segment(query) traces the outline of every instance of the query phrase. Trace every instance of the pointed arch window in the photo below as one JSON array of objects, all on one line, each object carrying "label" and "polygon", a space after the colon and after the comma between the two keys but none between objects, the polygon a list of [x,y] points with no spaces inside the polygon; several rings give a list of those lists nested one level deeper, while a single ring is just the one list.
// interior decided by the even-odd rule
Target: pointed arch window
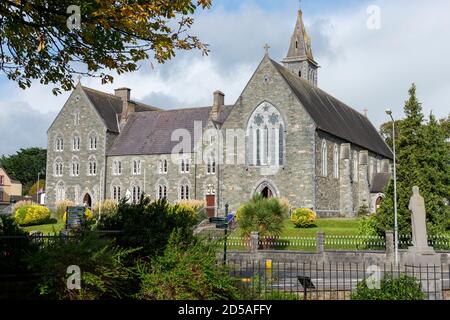
[{"label": "pointed arch window", "polygon": [[141,189],[139,185],[133,185],[132,188],[132,199],[131,199],[134,204],[138,203],[140,201],[141,193]]},{"label": "pointed arch window", "polygon": [[321,149],[321,174],[323,177],[327,177],[328,175],[328,162],[327,155],[328,153],[326,140],[324,139],[322,140]]},{"label": "pointed arch window", "polygon": [[285,125],[282,116],[276,107],[267,102],[263,102],[253,112],[247,124],[246,137],[246,153],[247,165],[252,166],[273,166],[284,165],[285,143],[285,138],[284,131]]},{"label": "pointed arch window", "polygon": [[55,151],[60,152],[62,152],[64,149],[64,140],[62,135],[58,135],[55,141]]},{"label": "pointed arch window", "polygon": [[57,158],[54,163],[54,175],[55,177],[59,177],[63,176],[63,162],[61,158]]},{"label": "pointed arch window", "polygon": [[119,185],[115,185],[112,187],[113,195],[113,200],[117,201],[118,202],[122,199],[121,196],[121,187]]},{"label": "pointed arch window", "polygon": [[80,149],[80,140],[81,140],[79,136],[78,135],[74,135],[73,140],[73,145],[72,147],[73,151],[79,151]]},{"label": "pointed arch window", "polygon": [[333,156],[333,174],[335,179],[338,179],[339,177],[339,148],[337,144],[334,145]]},{"label": "pointed arch window", "polygon": [[157,195],[159,200],[166,199],[167,199],[167,186],[165,185],[159,185],[158,188],[158,195]]}]

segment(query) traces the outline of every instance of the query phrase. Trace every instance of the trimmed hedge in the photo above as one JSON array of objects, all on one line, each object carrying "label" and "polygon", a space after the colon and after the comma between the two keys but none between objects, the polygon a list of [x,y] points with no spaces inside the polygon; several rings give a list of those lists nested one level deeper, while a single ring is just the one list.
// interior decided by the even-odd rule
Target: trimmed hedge
[{"label": "trimmed hedge", "polygon": [[315,212],[309,209],[305,208],[298,208],[293,212],[291,216],[291,220],[297,228],[307,228],[311,227],[315,224],[317,217]]},{"label": "trimmed hedge", "polygon": [[38,205],[25,205],[16,210],[15,214],[15,218],[17,222],[20,226],[27,226],[44,224],[50,221],[50,217],[51,215],[50,210],[46,207]]}]

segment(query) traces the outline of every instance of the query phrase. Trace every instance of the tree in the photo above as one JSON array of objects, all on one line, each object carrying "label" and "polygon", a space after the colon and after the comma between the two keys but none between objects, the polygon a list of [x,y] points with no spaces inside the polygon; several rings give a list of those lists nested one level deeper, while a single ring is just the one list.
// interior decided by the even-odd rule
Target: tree
[{"label": "tree", "polygon": [[[424,118],[421,105],[416,96],[416,87],[414,83],[409,92],[409,99],[405,103],[404,111],[406,118],[399,123],[399,133],[396,138],[397,154],[397,186],[399,234],[411,234],[411,213],[408,208],[413,186],[419,186],[422,195],[425,199],[429,232],[434,233],[442,232],[449,228],[448,221],[448,208],[443,201],[450,194],[448,189],[450,174],[448,165],[449,161],[449,155],[444,132],[432,116],[428,125],[423,123]],[[394,225],[394,191],[392,180],[385,193],[385,199],[376,215],[378,232],[382,234],[387,230],[392,230]]]},{"label": "tree", "polygon": [[41,172],[40,177],[45,178],[46,160],[46,150],[39,148],[28,148],[26,149],[22,149],[15,154],[7,157],[3,156],[0,159],[0,166],[4,168],[12,178],[21,182],[23,186],[23,190],[24,194],[27,194],[29,189],[37,180],[39,171]]},{"label": "tree", "polygon": [[[392,136],[392,120],[381,125],[380,129],[380,133],[383,138],[388,146],[392,149],[393,149]],[[395,123],[395,127],[398,128],[400,127],[402,120],[396,120]],[[396,130],[395,135],[396,133],[396,139],[398,139],[399,134],[399,130]]]},{"label": "tree", "polygon": [[[188,32],[194,22],[192,15],[199,8],[205,9],[211,6],[211,0],[48,0],[18,1],[12,0],[0,1],[0,71],[24,89],[31,86],[32,79],[39,79],[42,84],[52,83],[68,91],[74,88],[74,74],[101,78],[102,83],[113,83],[112,71],[121,73],[135,71],[138,67],[138,62],[148,59],[151,53],[158,63],[163,63],[175,56],[177,50],[186,50],[199,49],[206,55],[209,49],[198,38]],[[61,92],[59,87],[55,87],[52,93],[57,94]]]}]

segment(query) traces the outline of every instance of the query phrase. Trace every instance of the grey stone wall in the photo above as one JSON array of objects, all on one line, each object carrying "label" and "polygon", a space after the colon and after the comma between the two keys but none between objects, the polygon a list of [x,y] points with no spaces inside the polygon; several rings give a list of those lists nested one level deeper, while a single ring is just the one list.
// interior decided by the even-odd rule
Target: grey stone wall
[{"label": "grey stone wall", "polygon": [[[266,100],[276,107],[282,114],[286,124],[286,144],[285,165],[274,175],[265,174],[261,168],[242,165],[222,165],[220,169],[219,183],[221,187],[220,192],[222,196],[221,208],[225,203],[229,203],[231,211],[235,211],[242,202],[249,200],[261,183],[269,183],[274,189],[277,196],[287,198],[294,207],[308,207],[315,208],[314,193],[314,139],[315,125],[310,117],[301,104],[267,58],[265,58],[260,65],[246,87],[223,127],[223,131],[230,129],[246,129],[248,120],[256,107]],[[236,153],[245,154],[245,146],[241,145]]]},{"label": "grey stone wall", "polygon": [[[102,179],[100,169],[104,166],[106,145],[106,128],[103,122],[79,86],[77,86],[55,120],[48,131],[47,163],[46,186],[46,203],[50,209],[55,209],[56,193],[56,185],[64,186],[65,194],[65,198],[73,201],[77,204],[82,204],[84,195],[89,193],[94,204],[101,196],[100,187]],[[94,176],[88,176],[88,160],[90,156],[94,156],[97,161],[97,174]],[[54,176],[53,164],[58,157],[63,161],[63,175],[59,177]],[[97,134],[97,150],[89,150],[89,135],[94,132]],[[71,175],[71,162],[76,159],[80,164],[80,174],[76,177]],[[63,152],[55,151],[55,140],[60,134],[64,140],[64,148]],[[73,140],[74,134],[76,134],[81,138],[79,151],[73,151]],[[74,112],[80,112],[80,120],[78,125],[75,124]]]}]

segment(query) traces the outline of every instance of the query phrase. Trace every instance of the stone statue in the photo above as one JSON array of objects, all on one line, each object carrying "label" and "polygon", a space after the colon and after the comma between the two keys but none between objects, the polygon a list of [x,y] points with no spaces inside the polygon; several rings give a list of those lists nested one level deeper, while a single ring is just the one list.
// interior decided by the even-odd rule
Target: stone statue
[{"label": "stone statue", "polygon": [[125,197],[126,197],[126,202],[129,204],[133,203],[132,202],[132,195],[130,190],[128,189],[127,189]]},{"label": "stone statue", "polygon": [[420,195],[418,186],[414,186],[412,190],[413,190],[413,195],[410,199],[409,208],[412,212],[412,218],[411,216],[412,224],[412,242],[415,247],[428,247],[427,233],[426,224],[426,215],[424,198]]}]

